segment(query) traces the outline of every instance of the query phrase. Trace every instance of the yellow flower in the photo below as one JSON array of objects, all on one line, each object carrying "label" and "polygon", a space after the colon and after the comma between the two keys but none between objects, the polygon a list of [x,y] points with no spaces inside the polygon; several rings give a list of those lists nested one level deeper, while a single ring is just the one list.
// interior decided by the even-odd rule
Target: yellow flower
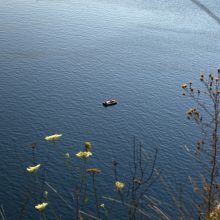
[{"label": "yellow flower", "polygon": [[101,208],[105,208],[105,206],[103,202],[100,206]]},{"label": "yellow flower", "polygon": [[118,190],[122,190],[125,186],[126,185],[122,182],[116,181],[115,184],[116,189]]},{"label": "yellow flower", "polygon": [[43,203],[36,205],[35,208],[40,211],[43,211],[46,207],[48,204],[48,203],[43,202]]},{"label": "yellow flower", "polygon": [[87,151],[91,151],[91,147],[92,147],[90,142],[85,142],[85,150]]},{"label": "yellow flower", "polygon": [[70,154],[68,153],[65,154],[66,158],[70,158]]},{"label": "yellow flower", "polygon": [[83,152],[81,151],[77,153],[76,156],[82,158],[87,158],[93,154],[90,152],[85,151]]},{"label": "yellow flower", "polygon": [[45,140],[50,141],[58,140],[62,135],[63,134],[53,134],[55,135],[47,136],[46,135]]},{"label": "yellow flower", "polygon": [[37,172],[41,165],[39,164],[35,166],[29,166],[26,170],[31,173],[33,173]]}]

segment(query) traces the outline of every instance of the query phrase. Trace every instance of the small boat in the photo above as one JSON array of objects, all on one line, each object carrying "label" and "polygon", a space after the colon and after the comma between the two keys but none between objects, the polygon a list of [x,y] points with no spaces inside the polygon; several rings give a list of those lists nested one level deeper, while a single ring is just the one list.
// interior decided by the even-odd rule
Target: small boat
[{"label": "small boat", "polygon": [[117,104],[117,101],[115,100],[106,100],[108,101],[103,102],[103,104],[105,107]]}]

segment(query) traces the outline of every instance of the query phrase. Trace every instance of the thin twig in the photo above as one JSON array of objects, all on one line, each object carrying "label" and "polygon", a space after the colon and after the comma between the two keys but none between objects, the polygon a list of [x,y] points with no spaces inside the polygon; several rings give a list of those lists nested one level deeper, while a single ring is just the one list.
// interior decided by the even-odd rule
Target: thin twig
[{"label": "thin twig", "polygon": [[[124,202],[125,207],[126,206],[130,208],[136,209],[138,212],[147,217],[151,217],[146,213],[147,212],[141,209],[136,207]],[[122,201],[107,197],[103,196],[102,198],[107,199],[107,200],[122,204],[123,204],[123,202]]]},{"label": "thin twig", "polygon": [[93,219],[99,220],[103,220],[100,218],[98,218],[92,215],[81,210],[79,210],[79,213],[81,213]]},{"label": "thin twig", "polygon": [[68,208],[73,209],[73,207],[59,194],[56,189],[54,189],[46,180],[45,183],[53,192],[57,194],[60,199],[65,203]]}]

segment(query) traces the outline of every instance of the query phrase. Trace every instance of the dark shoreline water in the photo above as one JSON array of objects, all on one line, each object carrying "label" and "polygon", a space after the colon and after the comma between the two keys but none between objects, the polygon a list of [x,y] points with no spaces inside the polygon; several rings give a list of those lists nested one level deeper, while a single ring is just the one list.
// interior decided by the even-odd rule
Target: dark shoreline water
[{"label": "dark shoreline water", "polygon": [[[176,184],[184,182],[188,175],[193,175],[195,164],[185,153],[183,145],[192,146],[199,136],[194,126],[185,119],[185,110],[191,103],[186,99],[182,98],[180,86],[183,82],[197,79],[200,71],[215,72],[219,64],[220,44],[219,40],[220,32],[219,26],[193,4],[174,1],[143,2],[93,1],[1,1],[0,0],[0,83],[0,104],[1,166],[0,198],[10,219],[18,219],[17,213],[25,196],[28,175],[24,171],[31,161],[31,150],[26,146],[34,142],[40,142],[38,161],[48,148],[51,152],[50,180],[68,199],[69,174],[63,172],[65,165],[64,155],[67,151],[72,155],[78,152],[85,141],[92,141],[95,159],[90,162],[95,166],[99,166],[105,170],[100,178],[110,181],[112,173],[110,163],[115,159],[121,162],[123,168],[121,172],[126,176],[134,135],[142,141],[148,152],[153,152],[154,147],[159,147],[158,165],[169,180],[175,179]],[[62,133],[63,137],[55,149],[41,141],[46,136],[54,133]],[[119,99],[119,104],[110,108],[103,108],[101,102],[111,98]],[[64,219],[68,219],[65,206],[52,202],[53,206],[63,213]],[[32,204],[28,204],[30,212],[27,219],[36,219],[37,214]],[[209,1],[208,6],[214,10],[220,9],[217,1]],[[103,192],[111,193],[113,188],[103,185]],[[158,194],[163,198],[165,193],[159,191]],[[56,201],[56,196],[50,196]]]}]

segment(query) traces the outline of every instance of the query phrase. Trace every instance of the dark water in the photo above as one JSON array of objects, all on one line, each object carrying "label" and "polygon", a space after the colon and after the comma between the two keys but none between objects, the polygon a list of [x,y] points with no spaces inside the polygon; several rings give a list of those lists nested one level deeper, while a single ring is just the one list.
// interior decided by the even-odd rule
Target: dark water
[{"label": "dark water", "polygon": [[[31,162],[31,149],[27,145],[39,141],[38,156],[39,164],[49,148],[51,158],[49,168],[49,181],[65,198],[69,196],[70,174],[66,170],[64,154],[68,152],[73,155],[78,152],[85,141],[91,141],[93,145],[94,158],[90,160],[93,165],[103,168],[102,180],[109,184],[102,184],[102,190],[111,194],[113,187],[110,165],[112,160],[117,159],[122,165],[121,176],[125,175],[134,136],[141,140],[148,152],[153,152],[154,146],[159,148],[158,165],[166,177],[178,183],[183,183],[188,175],[192,175],[194,163],[184,152],[184,145],[192,146],[199,135],[194,126],[185,119],[185,109],[190,103],[181,96],[180,84],[186,81],[197,79],[200,71],[215,71],[220,64],[220,26],[190,1],[165,0],[153,1],[119,1],[115,0],[91,1],[66,0],[54,1],[0,0],[0,137],[1,168],[0,177],[0,201],[9,219],[18,219],[18,213],[25,199],[26,186],[31,185],[31,176],[26,174],[25,169]],[[50,205],[57,209],[64,219],[70,219],[68,210],[55,195],[51,195]],[[42,141],[45,135],[62,132],[63,137],[55,147]],[[35,200],[27,205],[29,211],[23,219],[37,219],[37,213],[34,209]],[[119,104],[111,108],[103,108],[101,102],[111,98],[119,99]],[[220,3],[216,0],[211,0],[205,4],[217,14],[220,10]],[[74,159],[74,164],[79,160]]]}]

